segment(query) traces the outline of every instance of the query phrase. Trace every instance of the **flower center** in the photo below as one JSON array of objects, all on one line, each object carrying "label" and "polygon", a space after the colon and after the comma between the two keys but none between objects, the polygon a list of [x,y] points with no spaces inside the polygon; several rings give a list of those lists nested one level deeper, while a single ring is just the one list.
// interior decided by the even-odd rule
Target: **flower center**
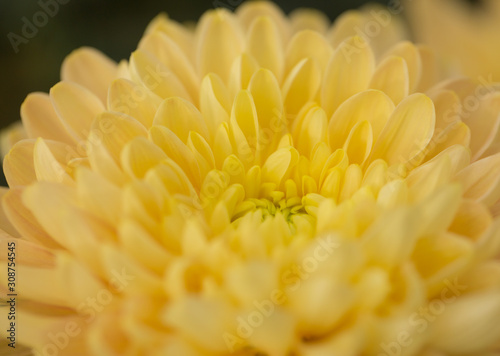
[{"label": "flower center", "polygon": [[312,225],[315,220],[317,207],[322,199],[322,197],[316,194],[309,194],[303,197],[296,196],[287,198],[284,192],[278,191],[274,191],[265,198],[249,198],[240,203],[236,208],[231,220],[234,224],[239,222],[237,221],[249,213],[260,211],[263,221],[269,218],[273,218],[281,215],[288,224],[292,233],[296,231],[297,220],[306,221]]}]

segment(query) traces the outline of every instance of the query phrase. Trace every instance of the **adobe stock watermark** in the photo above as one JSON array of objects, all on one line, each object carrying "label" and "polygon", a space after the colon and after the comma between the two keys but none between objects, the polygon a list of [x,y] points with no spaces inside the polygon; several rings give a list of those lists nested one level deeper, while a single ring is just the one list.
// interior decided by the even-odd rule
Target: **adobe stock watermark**
[{"label": "adobe stock watermark", "polygon": [[302,282],[306,280],[319,269],[320,264],[328,260],[341,245],[331,234],[318,239],[314,248],[311,254],[303,259],[300,264],[294,264],[284,272],[281,276],[282,287],[272,290],[267,298],[263,300],[255,300],[253,303],[254,308],[251,312],[247,313],[245,317],[241,316],[237,318],[237,326],[235,332],[225,332],[222,336],[229,351],[233,353],[237,348],[245,345],[245,340],[251,337],[255,330],[261,326],[267,318],[271,317],[275,311],[277,306],[283,305],[287,299],[287,293],[292,293],[300,288]]},{"label": "adobe stock watermark", "polygon": [[[103,311],[107,305],[111,303],[115,297],[115,294],[123,291],[136,277],[128,274],[124,267],[120,272],[115,270],[111,272],[112,277],[109,282],[110,287],[101,289],[95,296],[88,297],[77,306],[77,311],[80,316],[85,317],[82,322],[89,324],[96,318],[97,314]],[[69,321],[64,325],[64,329],[58,332],[48,332],[47,337],[50,341],[40,349],[36,350],[32,350],[34,356],[56,356],[70,344],[71,340],[82,333],[82,325],[74,321]]]},{"label": "adobe stock watermark", "polygon": [[[439,297],[432,300],[425,306],[421,306],[418,310],[411,314],[408,319],[408,325],[414,329],[414,334],[421,334],[427,330],[430,324],[436,321],[437,317],[443,313],[447,306],[455,302],[456,300],[469,287],[459,284],[458,278],[454,278],[453,282],[449,280],[445,280],[444,283],[446,287],[442,289]],[[387,342],[382,342],[380,346],[383,352],[378,354],[378,356],[397,356],[401,355],[403,350],[411,346],[414,341],[411,334],[406,330],[402,330],[393,341]]]},{"label": "adobe stock watermark", "polygon": [[13,49],[16,54],[19,52],[19,48],[21,44],[26,44],[38,34],[39,29],[47,25],[49,21],[49,19],[54,17],[58,14],[60,6],[66,4],[71,0],[39,0],[37,3],[40,8],[41,9],[33,14],[30,19],[25,16],[21,18],[22,25],[20,33],[8,32],[7,37],[11,44]]}]

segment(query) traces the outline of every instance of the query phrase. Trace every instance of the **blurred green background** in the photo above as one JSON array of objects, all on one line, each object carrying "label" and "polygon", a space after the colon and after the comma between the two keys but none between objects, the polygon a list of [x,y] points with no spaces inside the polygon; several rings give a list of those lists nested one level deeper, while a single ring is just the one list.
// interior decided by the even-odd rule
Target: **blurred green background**
[{"label": "blurred green background", "polygon": [[[126,59],[135,48],[149,21],[160,12],[165,11],[172,18],[179,21],[197,20],[204,11],[214,7],[216,2],[212,0],[180,1],[138,0],[58,0],[59,6],[57,13],[53,17],[49,17],[46,25],[39,28],[38,33],[26,43],[20,43],[16,54],[9,38],[9,33],[22,34],[23,18],[32,20],[34,14],[41,10],[41,3],[48,3],[56,0],[0,0],[0,33],[2,37],[0,52],[1,85],[0,90],[0,127],[2,128],[19,119],[19,108],[26,95],[34,91],[48,91],[59,79],[59,70],[64,57],[76,48],[83,46],[91,46],[99,49],[115,60]],[[293,0],[283,0],[275,1],[287,13],[299,7],[312,7],[323,11],[333,20],[343,11],[360,6],[370,1],[362,0],[311,0],[307,1]],[[230,5],[241,2],[241,0],[218,0],[218,2]],[[381,4],[389,1],[379,0]]]}]

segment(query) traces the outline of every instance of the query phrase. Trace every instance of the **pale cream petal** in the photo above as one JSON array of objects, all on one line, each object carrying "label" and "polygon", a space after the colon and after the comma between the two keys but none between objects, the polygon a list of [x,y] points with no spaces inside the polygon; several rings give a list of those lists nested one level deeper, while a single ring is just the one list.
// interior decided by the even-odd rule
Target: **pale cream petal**
[{"label": "pale cream petal", "polygon": [[440,72],[438,66],[438,60],[436,55],[434,51],[429,47],[425,45],[418,45],[417,49],[419,53],[422,65],[422,71],[420,81],[418,87],[414,90],[417,92],[425,92],[434,85],[438,81]]},{"label": "pale cream petal", "polygon": [[479,355],[488,350],[500,337],[500,326],[497,321],[500,316],[500,292],[497,290],[489,292],[477,293],[462,297],[451,304],[447,305],[445,311],[431,324],[432,332],[432,337],[431,341],[432,345],[446,353],[455,354],[462,354],[466,353]]},{"label": "pale cream petal", "polygon": [[443,129],[436,129],[433,137],[431,141],[426,149],[426,157],[424,160],[430,159],[451,147],[458,145],[465,147],[469,150],[469,146],[471,139],[471,133],[469,127],[464,123],[460,121],[457,121],[452,123],[447,127]]},{"label": "pale cream petal", "polygon": [[470,97],[464,100],[464,107],[465,111],[463,115],[463,121],[470,128],[471,134],[471,138],[470,147],[472,151],[472,159],[476,160],[483,155],[483,154],[493,142],[494,139],[500,129],[500,92],[495,92],[479,99],[475,97]]},{"label": "pale cream petal", "polygon": [[15,144],[21,140],[28,139],[28,135],[26,131],[22,122],[18,120],[0,131],[0,149],[2,157],[5,157]]},{"label": "pale cream petal", "polygon": [[[13,237],[2,230],[0,230],[0,244],[4,250],[8,252],[10,247],[14,245],[15,259],[14,257],[15,262],[23,265],[44,268],[53,267],[55,263],[55,258],[53,253],[48,249],[35,243],[26,240]],[[6,253],[0,257],[0,261],[5,262],[10,262]]]},{"label": "pale cream petal", "polygon": [[60,248],[60,246],[53,238],[48,235],[36,220],[36,219],[30,210],[23,204],[22,200],[23,188],[11,188],[2,198],[2,206],[5,213],[9,220],[23,238],[54,250]]},{"label": "pale cream petal", "polygon": [[49,96],[47,94],[36,92],[28,95],[21,106],[21,116],[23,124],[29,138],[34,138],[41,137],[52,140],[57,140],[69,144],[73,144],[74,140],[69,134],[55,111]]},{"label": "pale cream petal", "polygon": [[61,80],[74,82],[86,88],[96,95],[104,105],[106,102],[109,84],[117,77],[117,64],[98,50],[90,47],[83,47],[74,51],[64,59],[61,69]]},{"label": "pale cream petal", "polygon": [[470,165],[458,173],[455,179],[462,184],[464,188],[464,196],[467,198],[482,202],[489,206],[494,204],[500,197],[500,154],[496,154],[496,155],[485,158]]},{"label": "pale cream petal", "polygon": [[33,153],[35,144],[35,140],[23,140],[14,145],[14,146],[5,157],[3,163],[3,168],[6,179],[10,187],[30,185],[29,184],[37,180],[34,166]]}]

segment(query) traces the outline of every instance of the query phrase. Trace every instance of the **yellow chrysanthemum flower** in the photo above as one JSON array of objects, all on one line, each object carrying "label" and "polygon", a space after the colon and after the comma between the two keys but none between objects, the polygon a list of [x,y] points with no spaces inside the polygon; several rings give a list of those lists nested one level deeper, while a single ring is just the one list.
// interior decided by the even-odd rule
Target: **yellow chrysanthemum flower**
[{"label": "yellow chrysanthemum flower", "polygon": [[[154,19],[130,60],[117,65],[96,50],[85,47],[72,53],[62,65],[62,80],[47,93],[29,94],[20,111],[27,139],[17,142],[4,159],[4,169],[10,188],[3,190],[2,244],[16,242],[17,342],[33,349],[35,355],[200,355],[341,356],[378,355],[491,355],[500,348],[500,203],[500,141],[497,137],[500,94],[494,87],[464,79],[438,83],[430,51],[407,42],[391,43],[400,36],[396,20],[372,37],[360,26],[388,14],[378,7],[345,14],[330,27],[322,15],[308,9],[286,18],[271,2],[247,2],[234,13],[219,9],[207,12],[193,30],[162,16]],[[0,273],[1,291],[9,293],[8,274]],[[10,261],[2,254],[2,272]],[[9,337],[8,327],[2,327],[2,335]]]},{"label": "yellow chrysanthemum flower", "polygon": [[500,39],[500,3],[496,0],[482,0],[481,5],[474,9],[466,1],[450,0],[422,0],[416,1],[406,0],[407,14],[409,18],[417,40],[427,44],[438,54],[442,61],[442,66],[448,69],[449,73],[462,73],[475,78],[482,77],[489,80],[500,81],[500,49],[496,45]]}]

